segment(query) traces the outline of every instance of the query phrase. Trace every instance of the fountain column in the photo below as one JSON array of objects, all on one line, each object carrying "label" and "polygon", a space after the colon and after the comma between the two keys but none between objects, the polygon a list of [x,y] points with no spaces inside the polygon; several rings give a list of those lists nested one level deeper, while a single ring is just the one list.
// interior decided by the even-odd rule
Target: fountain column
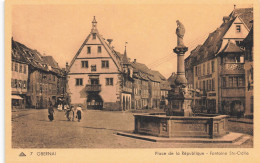
[{"label": "fountain column", "polygon": [[176,116],[192,116],[193,113],[191,108],[192,98],[192,93],[189,87],[188,86],[187,80],[185,76],[184,59],[184,55],[188,50],[188,46],[187,48],[184,44],[183,39],[185,33],[185,29],[183,24],[178,20],[177,21],[177,27],[176,31],[177,39],[177,45],[173,50],[177,55],[177,76],[175,80],[175,86],[174,91],[175,90],[172,102],[174,107],[170,109],[167,113],[167,115]]}]

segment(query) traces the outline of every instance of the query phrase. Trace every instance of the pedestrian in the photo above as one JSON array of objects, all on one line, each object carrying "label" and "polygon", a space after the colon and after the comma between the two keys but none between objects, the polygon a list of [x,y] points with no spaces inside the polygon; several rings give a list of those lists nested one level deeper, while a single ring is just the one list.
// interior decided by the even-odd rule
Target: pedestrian
[{"label": "pedestrian", "polygon": [[74,117],[77,115],[75,115],[76,113],[76,108],[72,105],[71,104],[72,117],[72,121],[74,121]]},{"label": "pedestrian", "polygon": [[68,106],[66,106],[66,110],[65,114],[66,116],[68,121],[70,121],[71,117],[70,119],[71,108]]},{"label": "pedestrian", "polygon": [[59,104],[57,109],[61,111],[62,110],[62,106],[63,105]]},{"label": "pedestrian", "polygon": [[54,114],[54,110],[51,102],[49,102],[49,106],[48,111],[49,115],[48,116],[49,120],[52,121],[54,120],[54,116],[53,116]]},{"label": "pedestrian", "polygon": [[82,110],[81,105],[78,105],[78,106],[76,110],[76,115],[77,113],[76,118],[78,118],[78,122],[80,122],[82,113]]}]

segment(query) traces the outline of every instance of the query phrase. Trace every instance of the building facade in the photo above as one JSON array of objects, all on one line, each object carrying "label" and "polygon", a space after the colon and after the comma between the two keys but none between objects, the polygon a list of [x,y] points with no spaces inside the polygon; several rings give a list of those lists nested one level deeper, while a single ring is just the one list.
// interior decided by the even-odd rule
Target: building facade
[{"label": "building facade", "polygon": [[[54,106],[58,101],[58,97],[62,97],[60,90],[60,83],[65,83],[64,80],[65,80],[64,75],[65,75],[59,67],[57,62],[50,56],[44,56],[40,54],[37,50],[33,50],[22,44],[12,39],[12,53],[19,55],[27,66],[24,66],[23,70],[18,71],[26,71],[26,75],[20,75],[20,77],[26,78],[26,83],[23,84],[25,88],[22,89],[27,93],[24,94],[25,104],[27,108],[47,108],[48,103],[51,102]],[[16,73],[16,65],[14,62],[14,73]],[[14,82],[15,84],[15,79]]]},{"label": "building facade", "polygon": [[[91,109],[116,110],[122,110],[124,111],[132,109],[159,108],[161,97],[160,80],[146,65],[139,63],[134,60],[132,63],[127,56],[126,47],[124,54],[121,54],[115,50],[111,45],[112,39],[105,40],[98,31],[97,26],[97,22],[94,17],[92,24],[92,28],[90,33],[70,63],[67,77],[68,81],[68,86],[67,90],[70,95],[71,103],[75,105],[83,105],[84,108]],[[168,87],[164,87],[163,90],[166,91]]]},{"label": "building facade", "polygon": [[12,99],[12,109],[24,109],[26,105],[27,84],[28,80],[28,65],[26,62],[25,58],[19,54],[19,52],[14,49],[12,49],[12,66],[11,68],[12,72],[11,81]]},{"label": "building facade", "polygon": [[129,97],[128,92],[130,91],[125,88],[122,96],[122,80],[124,79],[123,75],[122,77],[123,69],[121,62],[121,58],[118,54],[110,45],[111,42],[107,43],[99,33],[97,29],[97,23],[94,17],[92,24],[92,28],[90,33],[84,42],[71,62],[69,68],[68,77],[68,89],[67,89],[70,94],[71,99],[71,103],[76,105],[81,104],[84,108],[91,109],[99,109],[116,110],[120,110],[124,103],[129,103],[126,108],[131,106]]},{"label": "building facade", "polygon": [[[200,91],[194,95],[194,108],[200,108],[200,112],[229,114],[237,115],[245,112],[245,83],[244,50],[241,46],[241,43],[248,34],[251,27],[250,21],[253,19],[253,8],[238,8],[233,10],[229,16],[223,17],[223,22],[220,27],[210,34],[203,44],[192,51],[192,54],[185,60],[186,64],[186,72],[189,71],[188,81],[193,82],[193,87]],[[190,77],[193,72],[193,81]],[[191,69],[188,65],[192,65],[193,71]]]},{"label": "building facade", "polygon": [[253,92],[254,84],[254,67],[253,60],[254,62],[253,52],[254,54],[253,46],[254,48],[253,39],[253,25],[247,37],[243,40],[242,45],[245,49],[245,65],[244,63],[245,71],[245,116],[252,117],[253,117],[254,107],[254,96]]}]

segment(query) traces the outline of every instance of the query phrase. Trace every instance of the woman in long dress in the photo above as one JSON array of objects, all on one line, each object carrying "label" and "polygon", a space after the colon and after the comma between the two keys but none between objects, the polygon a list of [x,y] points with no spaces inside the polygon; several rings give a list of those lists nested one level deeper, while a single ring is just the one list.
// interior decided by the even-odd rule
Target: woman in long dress
[{"label": "woman in long dress", "polygon": [[77,110],[76,108],[77,119],[78,117],[78,122],[80,122],[82,113],[82,110],[81,105],[78,105]]},{"label": "woman in long dress", "polygon": [[54,111],[51,101],[50,103],[49,101],[49,106],[48,111],[49,115],[48,116],[49,120],[52,121],[54,120],[54,115],[53,117]]}]

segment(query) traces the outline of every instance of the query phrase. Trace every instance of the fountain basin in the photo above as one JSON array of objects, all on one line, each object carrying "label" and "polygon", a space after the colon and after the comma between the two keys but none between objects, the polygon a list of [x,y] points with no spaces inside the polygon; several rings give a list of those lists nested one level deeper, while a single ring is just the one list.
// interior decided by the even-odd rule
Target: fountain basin
[{"label": "fountain basin", "polygon": [[135,120],[135,128],[134,133],[139,134],[143,134],[155,136],[160,137],[193,137],[212,138],[219,137],[223,136],[227,134],[227,115],[203,114],[197,114],[194,116],[189,117],[179,116],[168,116],[164,113],[150,113],[146,114],[134,114]]}]

